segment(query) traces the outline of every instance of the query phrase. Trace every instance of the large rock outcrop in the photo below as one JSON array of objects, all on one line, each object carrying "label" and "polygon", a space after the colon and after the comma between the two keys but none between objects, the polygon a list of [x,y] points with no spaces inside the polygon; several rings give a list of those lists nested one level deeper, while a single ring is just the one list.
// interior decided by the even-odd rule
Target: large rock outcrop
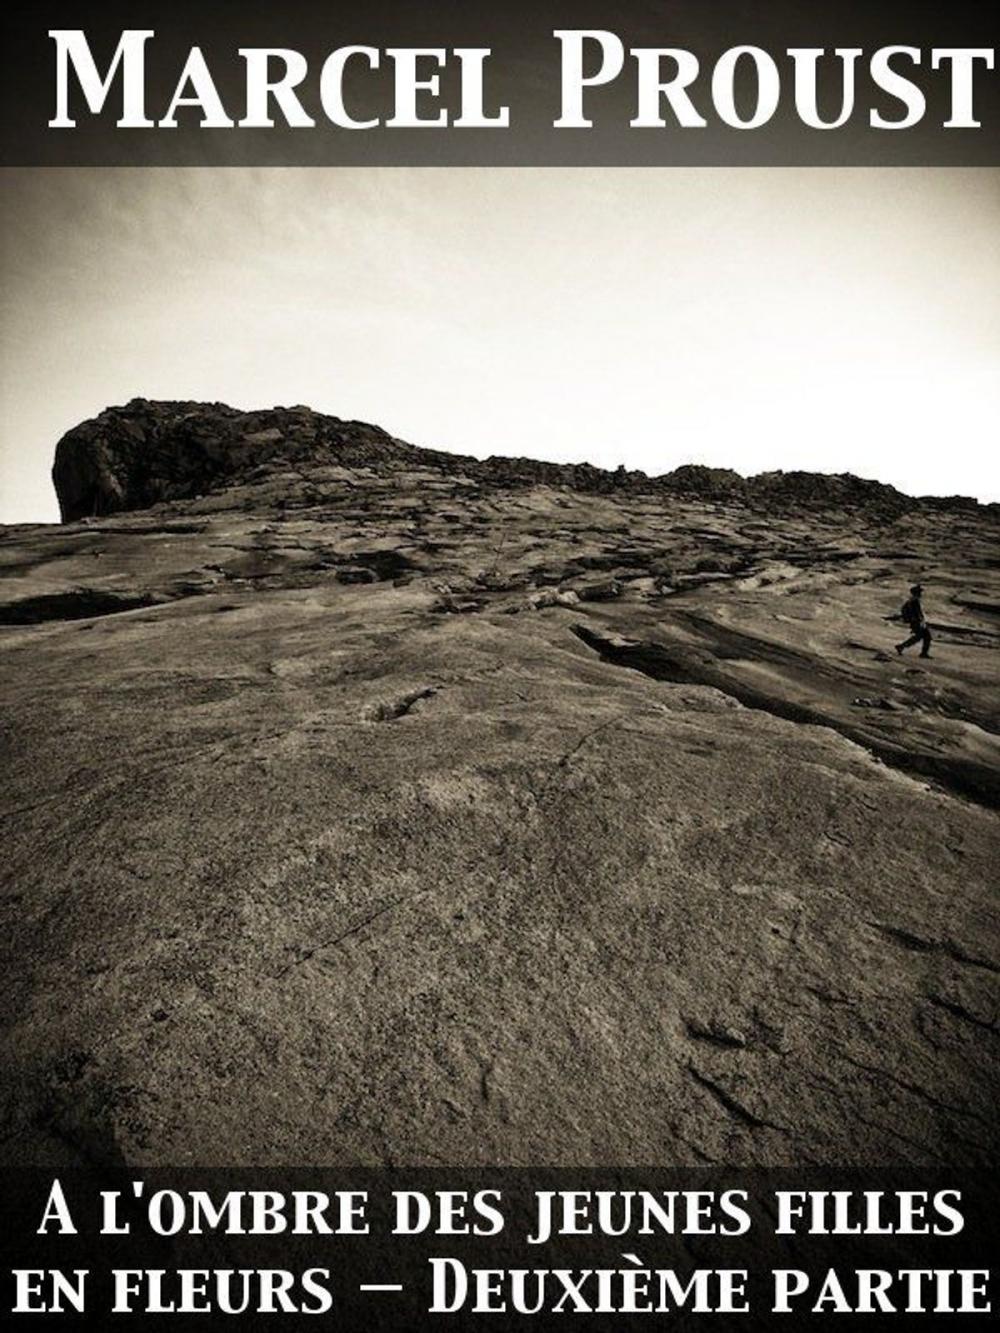
[{"label": "large rock outcrop", "polygon": [[153,402],[137,399],[122,407],[112,407],[67,433],[57,444],[52,477],[64,521],[145,508],[163,501],[191,498],[253,474],[254,470],[276,464],[338,462],[346,466],[381,465],[402,458],[413,458],[418,451],[394,439],[380,428],[321,415],[301,406],[253,412],[238,411],[223,404],[184,402]]},{"label": "large rock outcrop", "polygon": [[[250,479],[259,469],[376,466],[386,471],[401,466],[419,466],[509,489],[546,485],[594,494],[662,492],[711,500],[738,500],[768,508],[869,508],[891,517],[918,503],[889,486],[849,476],[827,476],[804,472],[773,472],[746,479],[732,470],[687,464],[656,478],[622,468],[611,473],[589,464],[557,464],[529,458],[492,457],[484,461],[411,446],[375,426],[316,413],[305,406],[242,412],[222,404],[136,400],[122,407],[112,407],[68,432],[57,444],[52,476],[64,522],[141,509],[166,501],[189,499]],[[943,508],[964,507],[972,501],[930,501]]]},{"label": "large rock outcrop", "polygon": [[[6,685],[1,1058],[8,1075],[0,1134],[7,1161],[314,1163],[995,1162],[1000,951],[996,916],[998,575],[995,509],[903,503],[855,484],[798,476],[750,484],[688,470],[677,481],[426,454],[376,430],[291,408],[253,415],[205,405],[132,403],[81,427],[60,443],[56,471],[66,526],[8,528],[0,540],[0,641]],[[937,641],[930,663],[895,656],[893,612],[919,578]]]}]

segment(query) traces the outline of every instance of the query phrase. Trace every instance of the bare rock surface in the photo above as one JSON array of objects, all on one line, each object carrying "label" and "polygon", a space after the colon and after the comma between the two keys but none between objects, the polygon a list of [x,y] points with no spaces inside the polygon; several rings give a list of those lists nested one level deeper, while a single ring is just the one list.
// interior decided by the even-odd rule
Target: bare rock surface
[{"label": "bare rock surface", "polygon": [[[416,449],[374,428],[294,409],[242,414],[217,405],[133,403],[82,425],[59,445],[55,475],[67,524],[5,528],[0,545],[0,649],[4,657],[3,1067],[3,1145],[7,1161],[168,1163],[740,1163],[995,1162],[1000,978],[995,879],[1000,768],[997,692],[1000,596],[997,511],[964,501],[913,501],[871,483],[796,474],[750,479],[690,467],[660,480],[515,460],[476,461]],[[901,627],[886,620],[919,579],[936,640],[931,660],[895,656]]]}]

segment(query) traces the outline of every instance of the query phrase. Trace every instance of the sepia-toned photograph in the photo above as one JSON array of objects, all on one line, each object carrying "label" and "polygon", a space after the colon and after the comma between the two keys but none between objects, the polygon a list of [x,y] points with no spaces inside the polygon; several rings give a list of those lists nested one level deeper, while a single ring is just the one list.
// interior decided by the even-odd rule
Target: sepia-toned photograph
[{"label": "sepia-toned photograph", "polygon": [[995,1154],[996,899],[998,518],[996,465],[999,175],[974,171],[155,170],[13,171],[5,188],[3,644],[6,666],[5,1151],[17,1160],[224,1164],[984,1163]]}]

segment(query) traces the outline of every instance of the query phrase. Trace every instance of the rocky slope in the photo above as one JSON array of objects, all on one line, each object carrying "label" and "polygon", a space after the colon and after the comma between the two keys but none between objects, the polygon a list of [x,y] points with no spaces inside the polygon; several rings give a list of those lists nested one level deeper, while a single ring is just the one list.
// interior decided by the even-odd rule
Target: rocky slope
[{"label": "rocky slope", "polygon": [[[6,528],[0,541],[0,648],[5,658],[3,936],[4,1157],[17,1161],[470,1163],[994,1161],[999,953],[994,884],[1000,774],[996,693],[1000,603],[997,511],[964,501],[913,501],[871,483],[794,474],[749,480],[692,467],[659,479],[513,460],[477,461],[415,449],[377,429],[295,408],[244,414],[219,405],[134,403],[81,425],[59,444],[54,474],[66,525]],[[931,661],[895,657],[892,615],[918,578],[937,638]]]},{"label": "rocky slope", "polygon": [[[411,446],[373,425],[321,415],[304,406],[245,412],[220,404],[135,400],[122,407],[113,407],[67,433],[57,446],[52,474],[64,522],[145,508],[160,502],[194,498],[217,489],[263,480],[271,470],[310,472],[334,464],[346,467],[431,468],[438,474],[495,487],[555,486],[590,493],[680,495],[712,500],[735,500],[773,512],[775,507],[809,508],[860,507],[895,517],[915,504],[890,486],[849,476],[820,476],[806,472],[766,473],[747,479],[730,470],[687,464],[659,478],[621,468],[611,473],[587,464],[563,465],[526,458],[493,457],[484,461]],[[927,499],[917,502],[922,509],[976,510],[975,502],[957,496],[946,500]]]}]

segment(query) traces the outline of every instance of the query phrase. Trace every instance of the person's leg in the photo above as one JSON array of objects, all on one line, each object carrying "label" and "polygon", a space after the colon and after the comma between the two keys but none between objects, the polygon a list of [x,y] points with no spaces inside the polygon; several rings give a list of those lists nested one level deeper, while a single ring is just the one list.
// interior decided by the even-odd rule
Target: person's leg
[{"label": "person's leg", "polygon": [[921,631],[920,636],[923,644],[920,656],[927,657],[930,655],[931,635],[929,628],[925,626]]},{"label": "person's leg", "polygon": [[896,652],[901,655],[904,650],[914,645],[921,640],[922,634],[916,633],[903,642],[896,645]]}]

